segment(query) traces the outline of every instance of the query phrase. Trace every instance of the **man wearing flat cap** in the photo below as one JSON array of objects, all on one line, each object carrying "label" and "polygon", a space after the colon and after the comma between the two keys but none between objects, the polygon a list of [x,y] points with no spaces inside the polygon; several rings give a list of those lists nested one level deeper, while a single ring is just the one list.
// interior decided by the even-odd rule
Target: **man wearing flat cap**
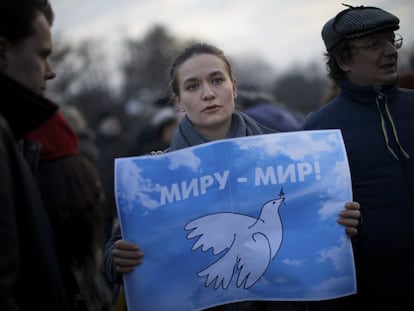
[{"label": "man wearing flat cap", "polygon": [[394,15],[379,8],[362,6],[354,7],[348,6],[325,24],[322,30],[322,37],[326,47],[328,75],[340,89],[339,94],[319,110],[310,114],[304,122],[303,129],[309,130],[320,129],[341,129],[347,152],[351,172],[354,200],[360,202],[362,217],[358,235],[352,238],[354,250],[357,276],[357,294],[321,304],[331,304],[330,310],[356,310],[363,307],[367,310],[414,310],[414,110],[414,91],[398,88],[397,53],[402,44],[402,37],[396,32],[399,28],[399,18]]}]

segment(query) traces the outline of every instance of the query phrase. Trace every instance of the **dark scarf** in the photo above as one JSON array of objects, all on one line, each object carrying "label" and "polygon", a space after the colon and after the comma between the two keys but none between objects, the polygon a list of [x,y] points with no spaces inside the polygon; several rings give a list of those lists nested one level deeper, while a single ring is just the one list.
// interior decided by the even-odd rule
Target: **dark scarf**
[{"label": "dark scarf", "polygon": [[7,121],[16,139],[25,138],[42,144],[40,159],[53,159],[77,153],[78,145],[78,137],[63,117],[58,109],[57,105],[48,99],[37,94],[11,78],[4,74],[0,73],[0,112]]},{"label": "dark scarf", "polygon": [[[186,115],[182,120],[179,125],[173,137],[170,147],[167,151],[172,151],[205,143],[210,142],[202,136],[194,127],[191,122]],[[232,138],[249,136],[258,135],[269,133],[269,130],[261,126],[251,118],[245,114],[239,111],[235,111],[232,116],[232,120],[230,129],[227,138]]]},{"label": "dark scarf", "polygon": [[7,121],[16,139],[20,139],[25,134],[39,126],[53,115],[58,108],[57,105],[45,98],[35,93],[16,81],[1,73],[0,74],[0,114],[2,114]]}]

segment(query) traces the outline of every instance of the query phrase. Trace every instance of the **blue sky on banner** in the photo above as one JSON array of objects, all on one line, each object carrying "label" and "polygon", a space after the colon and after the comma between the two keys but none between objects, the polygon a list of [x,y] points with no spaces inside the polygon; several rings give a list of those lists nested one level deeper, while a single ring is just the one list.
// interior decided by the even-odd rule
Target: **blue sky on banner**
[{"label": "blue sky on banner", "polygon": [[[248,299],[307,300],[336,297],[352,293],[355,289],[353,260],[349,240],[345,237],[343,228],[335,223],[339,210],[343,209],[344,203],[352,199],[349,171],[340,132],[335,130],[275,134],[218,141],[157,156],[146,156],[116,159],[116,185],[118,209],[124,238],[138,243],[145,253],[144,262],[135,272],[125,277],[128,303],[138,308],[149,307],[153,310],[171,309],[171,301],[180,310],[199,310],[213,305]],[[243,217],[258,218],[263,203],[278,198],[282,190],[286,199],[279,209],[283,230],[283,237],[279,251],[271,260],[261,277],[251,287],[237,286],[237,272],[233,276],[227,288],[207,282],[206,278],[196,274],[212,264],[226,251],[214,256],[211,250],[205,252],[198,248],[192,249],[197,241],[197,237],[190,238],[185,227],[190,222],[210,214],[234,213],[240,216],[234,224],[223,228],[220,221],[212,222],[215,226],[210,243],[216,245],[225,243],[228,234],[240,234],[243,222],[237,222]],[[246,260],[246,267],[267,254],[264,248],[255,253],[256,259],[248,261],[249,256],[240,256]]]}]

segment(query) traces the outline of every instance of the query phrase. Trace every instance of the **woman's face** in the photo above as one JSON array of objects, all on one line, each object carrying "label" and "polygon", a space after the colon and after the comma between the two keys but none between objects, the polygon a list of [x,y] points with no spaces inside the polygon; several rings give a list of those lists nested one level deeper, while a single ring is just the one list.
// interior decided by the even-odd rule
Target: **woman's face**
[{"label": "woman's face", "polygon": [[225,64],[219,57],[209,54],[199,54],[190,58],[180,65],[177,71],[177,78],[179,90],[179,94],[176,98],[176,105],[184,109],[193,126],[206,138],[210,140],[225,138],[230,127],[232,114],[235,108],[234,99],[236,92],[236,81],[231,78]]}]

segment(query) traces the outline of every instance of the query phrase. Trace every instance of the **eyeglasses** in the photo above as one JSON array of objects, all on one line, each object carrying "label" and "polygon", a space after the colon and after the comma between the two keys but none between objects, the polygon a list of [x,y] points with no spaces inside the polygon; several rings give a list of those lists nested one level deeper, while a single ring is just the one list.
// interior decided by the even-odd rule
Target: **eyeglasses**
[{"label": "eyeglasses", "polygon": [[355,50],[363,49],[367,49],[373,51],[377,51],[384,48],[387,44],[391,43],[397,50],[400,49],[403,43],[403,39],[401,35],[400,35],[396,33],[392,36],[390,36],[379,38],[373,39],[369,44],[361,46],[351,46],[351,49],[357,49]]}]

